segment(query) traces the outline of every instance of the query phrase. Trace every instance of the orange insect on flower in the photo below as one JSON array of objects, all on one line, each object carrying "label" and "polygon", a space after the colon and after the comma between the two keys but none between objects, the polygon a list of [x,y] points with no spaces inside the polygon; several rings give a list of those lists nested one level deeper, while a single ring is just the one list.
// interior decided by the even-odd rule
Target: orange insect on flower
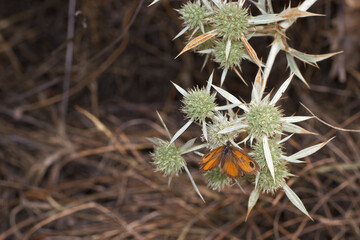
[{"label": "orange insect on flower", "polygon": [[260,171],[259,165],[247,154],[243,151],[238,148],[230,145],[232,144],[228,141],[226,145],[217,148],[211,151],[203,156],[201,164],[200,169],[204,171],[208,171],[214,169],[220,164],[221,168],[221,171],[231,178],[235,178],[243,176],[243,175],[256,174]]}]

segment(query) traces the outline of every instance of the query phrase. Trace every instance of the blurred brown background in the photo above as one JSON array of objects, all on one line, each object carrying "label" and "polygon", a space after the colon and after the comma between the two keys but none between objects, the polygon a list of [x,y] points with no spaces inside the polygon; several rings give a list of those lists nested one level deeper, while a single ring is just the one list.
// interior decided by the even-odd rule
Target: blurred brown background
[{"label": "blurred brown background", "polygon": [[[359,134],[334,130],[313,119],[302,124],[308,130],[318,132],[318,136],[294,136],[285,146],[289,154],[336,136],[325,148],[305,160],[307,164],[289,165],[296,176],[287,182],[303,201],[314,221],[301,214],[280,191],[274,196],[263,194],[246,222],[244,222],[249,194],[253,186],[244,184],[245,194],[235,186],[218,193],[207,189],[205,180],[198,169],[199,157],[189,154],[185,156],[193,175],[206,201],[205,205],[198,197],[185,173],[174,178],[170,187],[162,174],[154,171],[149,154],[153,147],[144,137],[166,138],[156,116],[156,109],[160,112],[171,132],[175,133],[186,121],[179,111],[181,97],[169,81],[171,80],[185,88],[204,84],[216,64],[209,63],[201,73],[202,57],[191,52],[174,59],[184,46],[184,39],[170,40],[182,29],[177,14],[172,8],[179,8],[182,2],[165,0],[148,9],[149,1],[99,0],[39,1],[0,1],[0,239],[360,239],[360,165]],[[303,52],[317,54],[345,50],[342,54],[320,63],[320,69],[299,64],[311,90],[295,78],[282,102],[286,115],[310,115],[298,102],[303,103],[322,119],[338,127],[360,130],[360,27],[360,3],[356,0],[319,0],[309,11],[327,15],[298,20],[288,32],[290,45]],[[270,77],[268,91],[279,86],[288,77],[285,55],[280,53]],[[251,92],[234,73],[229,73],[224,88],[248,101]],[[261,38],[250,40],[260,57],[266,58],[271,39]],[[250,84],[256,73],[256,66],[245,61],[242,67],[243,76]],[[200,137],[201,131],[193,125],[177,142],[182,143],[194,137]],[[289,1],[273,1],[275,11],[280,12]],[[215,70],[215,84],[219,83],[221,71]],[[299,1],[291,0],[292,7],[298,6]]]}]

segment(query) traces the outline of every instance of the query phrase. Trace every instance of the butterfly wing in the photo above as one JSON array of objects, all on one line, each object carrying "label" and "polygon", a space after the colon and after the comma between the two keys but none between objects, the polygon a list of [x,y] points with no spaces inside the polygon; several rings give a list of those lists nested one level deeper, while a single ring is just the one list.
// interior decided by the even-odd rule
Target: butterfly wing
[{"label": "butterfly wing", "polygon": [[236,159],[236,165],[241,169],[244,174],[258,174],[256,173],[260,171],[260,168],[258,164],[248,155],[243,151],[239,150],[241,149],[233,148],[232,151],[233,154],[235,159]]},{"label": "butterfly wing", "polygon": [[231,146],[227,145],[217,148],[203,156],[201,164],[200,169],[204,171],[212,170],[220,164],[221,164],[221,171],[227,175],[227,176],[232,178],[236,178],[245,174],[257,174],[260,170],[259,166],[250,156],[246,154],[246,152]]},{"label": "butterfly wing", "polygon": [[239,173],[239,171],[238,167],[233,160],[232,160],[228,157],[227,159],[226,157],[222,165],[221,170],[224,173],[229,177],[234,178],[238,177]]},{"label": "butterfly wing", "polygon": [[211,170],[218,166],[221,161],[221,154],[222,150],[226,147],[222,146],[217,148],[203,156],[201,164],[200,169],[206,171]]}]

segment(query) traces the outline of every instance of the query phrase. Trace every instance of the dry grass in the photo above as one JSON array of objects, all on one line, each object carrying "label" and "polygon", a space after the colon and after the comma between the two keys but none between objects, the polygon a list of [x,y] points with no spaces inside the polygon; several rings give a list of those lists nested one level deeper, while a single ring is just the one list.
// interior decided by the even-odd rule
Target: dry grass
[{"label": "dry grass", "polygon": [[[160,173],[155,173],[148,154],[152,146],[144,137],[166,137],[157,122],[155,110],[160,110],[171,131],[176,131],[184,121],[178,111],[179,97],[169,82],[170,79],[185,87],[204,83],[215,65],[209,64],[203,72],[199,72],[202,62],[201,57],[186,53],[177,60],[173,59],[184,45],[180,40],[171,41],[180,27],[175,13],[170,9],[179,3],[166,1],[148,9],[142,1],[92,0],[76,2],[76,16],[69,25],[75,27],[73,40],[68,30],[68,6],[69,1],[1,1],[0,6],[0,205],[0,239],[360,239],[360,134],[336,131],[314,120],[303,125],[306,129],[320,133],[317,137],[298,137],[291,140],[286,147],[289,153],[336,136],[334,140],[318,153],[306,159],[306,165],[292,165],[292,171],[298,176],[287,182],[301,198],[313,218],[313,222],[291,205],[281,191],[276,196],[262,195],[247,222],[244,222],[250,185],[245,186],[246,195],[235,186],[220,193],[206,189],[206,183],[198,170],[198,157],[191,155],[187,156],[191,171],[205,199],[205,204],[198,198],[185,174],[174,178],[170,188]],[[351,28],[359,16],[360,9],[350,1],[320,1],[310,11],[326,13],[327,17],[299,21],[291,31],[292,45],[308,53],[322,53],[346,49],[346,54],[320,64],[320,70],[308,66],[303,70],[312,88],[308,89],[299,81],[295,81],[283,102],[288,113],[308,114],[299,104],[300,100],[323,120],[338,127],[360,129],[360,115],[359,28]],[[233,73],[224,85],[237,95],[248,97],[250,92]],[[271,87],[279,85],[286,75],[284,56],[280,56],[270,80]],[[248,82],[256,72],[255,66],[248,64],[243,69],[243,75]],[[201,133],[194,128],[179,139],[183,142]],[[263,49],[271,42],[259,43],[257,49]],[[301,31],[306,31],[306,37],[298,38]],[[282,8],[285,0],[274,7]],[[215,81],[219,81],[219,71]]]}]

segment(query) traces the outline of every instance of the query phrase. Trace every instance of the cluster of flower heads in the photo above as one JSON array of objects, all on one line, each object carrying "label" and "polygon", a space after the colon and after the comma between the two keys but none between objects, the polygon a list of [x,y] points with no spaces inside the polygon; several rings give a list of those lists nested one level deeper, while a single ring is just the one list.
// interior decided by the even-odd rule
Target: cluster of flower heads
[{"label": "cluster of flower heads", "polygon": [[250,38],[268,36],[273,37],[274,41],[272,45],[272,54],[275,55],[281,50],[285,52],[290,69],[302,81],[307,84],[298,67],[295,62],[295,58],[308,64],[316,66],[317,62],[323,60],[332,56],[337,53],[317,55],[306,54],[289,47],[287,43],[286,31],[297,18],[316,16],[320,14],[315,14],[305,11],[317,0],[308,0],[296,8],[286,8],[282,12],[275,14],[272,8],[271,0],[264,0],[252,1],[261,13],[256,16],[252,16],[248,6],[244,6],[245,0],[239,0],[236,2],[225,0],[198,0],[194,2],[190,1],[182,6],[178,11],[183,22],[184,28],[179,32],[175,38],[177,38],[185,34],[189,42],[179,55],[191,49],[198,53],[206,55],[205,62],[212,57],[211,59],[219,64],[223,71],[221,78],[221,86],[225,78],[229,69],[233,69],[239,75],[237,68],[241,70],[240,66],[243,59],[246,59],[256,64],[260,67],[264,66],[249,42]]},{"label": "cluster of flower heads", "polygon": [[[203,88],[196,87],[187,91],[174,83],[175,88],[183,95],[183,104],[182,111],[187,119],[187,123],[172,136],[160,116],[160,120],[168,135],[170,140],[150,139],[155,145],[153,156],[156,169],[171,177],[185,170],[199,196],[203,199],[187,167],[186,162],[181,155],[190,152],[198,153],[199,149],[206,148],[212,150],[231,142],[234,146],[247,145],[253,150],[250,154],[260,167],[260,171],[255,177],[246,178],[256,185],[250,196],[248,206],[248,215],[258,199],[261,192],[274,193],[280,188],[284,190],[286,195],[296,207],[309,216],[303,204],[297,196],[286,184],[286,180],[292,175],[287,168],[288,163],[301,163],[301,159],[321,149],[327,142],[308,147],[292,155],[287,154],[282,145],[286,141],[294,134],[314,134],[295,124],[311,118],[306,116],[285,116],[281,108],[277,103],[291,82],[294,75],[306,83],[295,62],[294,57],[306,63],[316,65],[317,62],[337,54],[311,55],[303,53],[289,47],[286,43],[285,30],[299,17],[305,17],[317,15],[305,12],[316,0],[306,0],[298,8],[289,8],[278,14],[273,12],[270,0],[259,0],[252,3],[260,10],[261,14],[257,16],[250,16],[248,9],[244,5],[244,0],[236,2],[221,0],[201,0],[187,3],[178,11],[185,27],[176,37],[187,34],[190,40],[180,54],[188,50],[193,49],[201,53],[214,56],[215,61],[224,69],[221,79],[221,86],[225,78],[227,70],[239,67],[242,59],[246,58],[258,65],[259,70],[253,84],[251,99],[249,103],[242,101],[223,89],[212,84],[213,74],[209,77],[207,86]],[[270,94],[265,95],[266,83],[276,56],[280,50],[285,51],[291,74],[272,97]],[[271,36],[274,38],[265,66],[258,58],[256,53],[248,42],[250,37]],[[220,190],[224,187],[233,183],[239,184],[239,179],[234,179],[227,176],[217,167],[204,173],[208,180],[208,186],[215,190]],[[189,141],[181,147],[177,148],[173,142],[195,121],[202,129],[202,144],[194,146],[195,138]],[[230,103],[219,107],[215,99],[218,93]],[[212,94],[211,89],[215,90]]]},{"label": "cluster of flower heads", "polygon": [[[205,147],[211,150],[224,145],[229,141],[235,143],[241,134],[247,135],[241,142],[249,145],[252,149],[252,158],[259,164],[261,171],[252,180],[255,185],[254,194],[258,197],[261,192],[268,192],[273,193],[280,188],[284,189],[286,194],[298,208],[306,214],[306,209],[296,195],[286,184],[286,179],[292,175],[288,170],[286,165],[290,162],[295,163],[301,163],[301,159],[321,149],[327,142],[306,148],[289,156],[283,151],[282,143],[289,139],[294,133],[303,134],[314,134],[295,124],[295,123],[310,119],[308,116],[295,116],[285,117],[277,103],[280,98],[292,80],[293,74],[288,78],[271,98],[270,94],[265,96],[261,86],[263,81],[261,70],[259,71],[253,85],[251,100],[248,104],[242,101],[223,89],[212,84],[212,74],[209,79],[206,88],[202,89],[197,87],[187,91],[175,84],[174,85],[183,96],[183,106],[182,110],[188,120],[186,124],[172,137],[162,120],[163,125],[169,136],[169,140],[152,139],[156,146],[152,156],[157,169],[167,175],[177,175],[183,168],[189,174],[186,164],[181,155],[186,153],[193,152]],[[202,126],[202,139],[204,143],[194,147],[195,139],[191,140],[178,149],[173,142],[195,121]],[[215,190],[220,190],[224,187],[238,181],[227,176],[218,167],[205,173],[209,187]],[[230,103],[223,106],[218,106],[215,101],[217,92]],[[233,108],[240,108],[241,112],[235,114]],[[249,204],[250,210],[254,203],[254,197]],[[211,87],[215,89],[215,93],[210,92]],[[197,192],[201,196],[195,184],[194,186]]]}]

